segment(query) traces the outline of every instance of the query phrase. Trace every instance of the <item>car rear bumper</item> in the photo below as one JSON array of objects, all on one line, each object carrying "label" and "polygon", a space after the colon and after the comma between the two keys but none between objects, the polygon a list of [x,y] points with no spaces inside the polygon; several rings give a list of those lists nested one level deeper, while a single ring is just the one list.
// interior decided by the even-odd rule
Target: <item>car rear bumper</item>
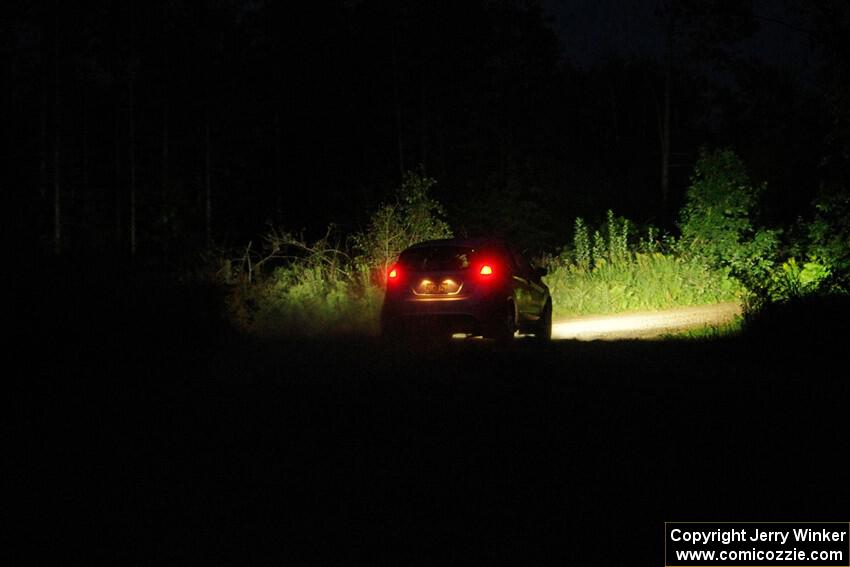
[{"label": "car rear bumper", "polygon": [[474,297],[458,297],[456,298],[406,298],[384,303],[381,315],[382,326],[386,329],[397,323],[411,323],[427,321],[448,327],[455,332],[464,332],[480,334],[484,326],[496,318],[500,311],[499,307],[505,304],[501,301],[496,301],[491,296],[486,302]]}]

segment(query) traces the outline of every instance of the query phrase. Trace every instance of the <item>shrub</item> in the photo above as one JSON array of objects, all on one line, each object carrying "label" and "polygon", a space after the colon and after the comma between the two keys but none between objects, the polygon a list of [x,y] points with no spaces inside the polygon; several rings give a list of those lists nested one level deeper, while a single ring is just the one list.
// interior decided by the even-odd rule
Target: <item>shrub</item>
[{"label": "shrub", "polygon": [[544,259],[549,272],[545,280],[551,291],[555,313],[560,316],[599,314],[645,309],[660,309],[735,300],[739,299],[743,291],[741,284],[731,277],[729,267],[713,266],[696,255],[675,255],[676,243],[668,236],[659,241],[657,229],[650,227],[636,246],[632,245],[630,231],[633,224],[626,219],[616,217],[612,211],[608,211],[604,225],[593,231],[592,244],[589,244],[590,229],[581,218],[576,219],[572,250],[565,249],[557,256]]},{"label": "shrub", "polygon": [[716,150],[711,152],[702,150],[686,194],[686,203],[681,212],[680,228],[682,241],[695,252],[717,262],[728,262],[740,249],[743,243],[751,237],[753,231],[751,216],[757,204],[759,194],[765,188],[752,186],[741,160],[730,150]]},{"label": "shrub", "polygon": [[694,258],[685,259],[662,253],[648,254],[637,252],[629,263],[603,264],[590,271],[555,260],[548,263],[549,273],[545,279],[553,298],[553,308],[557,316],[571,316],[612,313],[637,310],[663,309],[738,300],[743,292],[741,285],[724,270],[710,267]]},{"label": "shrub", "polygon": [[812,294],[818,291],[823,283],[831,274],[829,267],[814,257],[801,265],[797,263],[796,258],[792,257],[781,265],[780,269],[773,276],[771,292],[771,299],[780,300],[799,298]]},{"label": "shrub", "polygon": [[831,292],[850,293],[850,191],[842,190],[822,194],[814,201],[815,215],[808,228],[808,252],[811,260],[821,265],[830,273],[821,281]]},{"label": "shrub", "polygon": [[436,180],[415,172],[407,172],[397,193],[395,202],[384,205],[373,214],[366,229],[352,237],[355,249],[359,254],[358,263],[365,269],[371,270],[373,281],[384,286],[387,271],[402,250],[421,241],[452,237],[452,232],[444,219],[445,213],[442,205],[429,196],[430,189],[436,184]]},{"label": "shrub", "polygon": [[388,267],[403,249],[419,241],[452,236],[443,218],[443,207],[427,195],[435,180],[410,171],[405,177],[394,202],[383,206],[373,214],[366,229],[354,235],[348,243],[331,226],[324,237],[312,242],[273,227],[268,230],[259,249],[249,243],[245,250],[214,261],[219,267],[220,281],[229,287],[228,307],[231,318],[243,331],[264,336],[274,336],[290,334],[315,335],[334,333],[372,333],[377,331],[384,278]]},{"label": "shrub", "polygon": [[231,263],[230,279],[232,283],[227,303],[231,318],[242,331],[265,336],[277,336],[291,334],[313,335],[344,332],[371,332],[376,330],[380,293],[356,267],[356,263],[346,251],[332,243],[332,226],[323,238],[310,243],[289,233],[270,228],[264,238],[261,249],[252,253],[250,245],[239,261]]},{"label": "shrub", "polygon": [[758,298],[767,297],[775,267],[780,232],[756,227],[753,220],[756,216],[759,198],[766,185],[754,186],[747,175],[743,162],[729,149],[710,151],[702,150],[686,195],[686,203],[681,212],[680,219],[681,238],[679,243],[681,253],[697,258],[716,268],[729,268],[732,275],[737,278]]}]

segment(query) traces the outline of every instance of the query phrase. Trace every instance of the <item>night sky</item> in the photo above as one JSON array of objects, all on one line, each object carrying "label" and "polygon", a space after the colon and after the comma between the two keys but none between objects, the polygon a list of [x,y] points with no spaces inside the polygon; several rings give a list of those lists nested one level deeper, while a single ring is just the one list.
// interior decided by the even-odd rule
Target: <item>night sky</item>
[{"label": "night sky", "polygon": [[[582,66],[589,66],[599,59],[611,56],[626,57],[632,55],[643,55],[661,59],[665,49],[663,23],[658,16],[659,3],[633,0],[566,1],[562,0],[543,0],[542,7],[553,19],[553,28],[561,42],[563,55],[571,63]],[[753,15],[758,25],[751,37],[744,38],[732,48],[741,54],[750,56],[800,72],[812,67],[817,56],[807,32],[808,21],[798,2],[761,0],[751,2]]]}]

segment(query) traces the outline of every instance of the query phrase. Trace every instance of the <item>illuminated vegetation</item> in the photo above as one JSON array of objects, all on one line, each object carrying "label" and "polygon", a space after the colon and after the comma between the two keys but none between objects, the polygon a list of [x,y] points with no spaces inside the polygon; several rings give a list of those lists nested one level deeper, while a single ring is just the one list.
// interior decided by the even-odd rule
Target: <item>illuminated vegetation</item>
[{"label": "illuminated vegetation", "polygon": [[[743,286],[731,276],[728,269],[711,267],[696,257],[677,254],[674,248],[677,243],[671,239],[661,242],[653,239],[651,229],[647,238],[632,246],[623,232],[608,231],[613,214],[609,214],[609,221],[603,229],[594,232],[594,246],[586,249],[582,244],[586,239],[586,226],[581,219],[577,219],[575,245],[546,260],[549,273],[545,280],[551,291],[555,314],[561,316],[572,316],[700,305],[740,299],[744,291]],[[619,226],[625,228],[628,222],[624,220]]]},{"label": "illuminated vegetation", "polygon": [[[846,293],[850,234],[846,220],[847,200],[834,196],[817,200],[813,220],[792,232],[804,237],[789,237],[781,230],[759,224],[759,201],[765,187],[752,184],[740,159],[730,150],[703,151],[694,171],[680,217],[678,238],[651,226],[641,226],[609,210],[603,222],[594,225],[576,217],[571,243],[556,253],[541,254],[537,261],[549,270],[544,280],[551,290],[555,317],[562,317],[684,307],[740,300],[750,315],[767,304],[826,293]],[[419,241],[452,236],[442,205],[429,195],[436,181],[420,173],[407,172],[394,200],[375,211],[362,231],[346,236],[331,226],[324,237],[312,242],[285,231],[269,228],[260,245],[219,257],[217,279],[227,285],[229,315],[241,330],[268,336],[282,334],[375,333],[387,270],[403,249]],[[692,333],[696,337],[719,336],[739,329],[741,323]]]},{"label": "illuminated vegetation", "polygon": [[323,238],[313,242],[273,228],[269,229],[259,250],[253,251],[250,244],[240,257],[224,259],[218,278],[230,286],[227,304],[231,319],[244,331],[265,336],[288,334],[323,335],[337,333],[372,333],[376,331],[387,269],[402,250],[417,242],[451,236],[441,205],[430,197],[429,191],[437,181],[418,173],[408,172],[397,192],[396,200],[380,207],[372,216],[366,229],[345,239],[331,226]]},{"label": "illuminated vegetation", "polygon": [[780,302],[826,293],[846,293],[850,245],[850,230],[847,223],[848,199],[833,196],[815,201],[815,218],[806,227],[803,239],[783,238],[783,230],[762,226],[759,222],[759,200],[766,187],[753,185],[741,160],[730,150],[702,151],[689,186],[685,205],[680,213],[680,237],[661,235],[651,226],[639,232],[633,223],[608,212],[605,222],[593,229],[581,217],[575,220],[572,246],[565,247],[558,255],[544,258],[550,273],[546,280],[551,289],[555,314],[563,316],[610,313],[646,309],[660,309],[741,300],[750,313],[771,302]]}]

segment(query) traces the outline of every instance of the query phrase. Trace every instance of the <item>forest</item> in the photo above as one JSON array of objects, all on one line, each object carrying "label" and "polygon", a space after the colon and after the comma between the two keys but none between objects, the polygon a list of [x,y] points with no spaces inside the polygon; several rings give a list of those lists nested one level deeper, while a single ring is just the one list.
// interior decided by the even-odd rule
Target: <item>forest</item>
[{"label": "forest", "polygon": [[[347,1],[290,3],[236,0],[147,2],[94,0],[78,4],[18,1],[5,4],[0,52],[4,66],[2,185],[15,204],[9,210],[20,253],[34,265],[81,266],[185,280],[245,278],[245,262],[268,260],[266,273],[304,257],[318,240],[352,258],[381,211],[393,206],[410,175],[427,184],[427,201],[454,235],[497,234],[514,240],[542,262],[572,258],[583,236],[576,223],[588,224],[610,243],[611,211],[629,223],[632,254],[640,241],[672,242],[682,235],[690,190],[697,184],[699,156],[724,154],[736,164],[718,184],[744,182],[753,194],[733,237],[742,242],[766,235],[759,257],[770,265],[731,284],[762,292],[774,279],[814,261],[818,281],[846,281],[848,237],[848,176],[850,160],[850,8],[837,1],[787,3],[780,17],[765,14],[758,5],[718,0],[659,0],[644,33],[657,39],[659,51],[598,48],[593,59],[573,57],[557,21],[580,16],[581,5],[515,0],[440,3]],[[778,27],[797,40],[793,45],[759,45],[759,35]],[[705,268],[749,271],[754,257],[705,263]],[[283,254],[273,235],[285,234],[296,252]],[[379,259],[363,256],[374,269]]]}]

